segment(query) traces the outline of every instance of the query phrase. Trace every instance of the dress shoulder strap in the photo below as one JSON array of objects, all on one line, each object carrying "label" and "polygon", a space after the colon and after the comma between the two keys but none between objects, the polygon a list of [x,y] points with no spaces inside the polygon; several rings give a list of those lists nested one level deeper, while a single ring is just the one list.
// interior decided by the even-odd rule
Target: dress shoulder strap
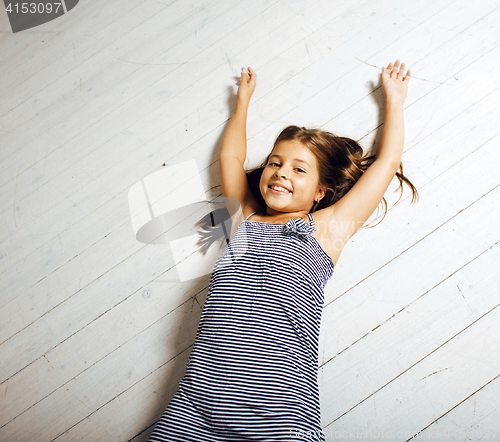
[{"label": "dress shoulder strap", "polygon": [[250,217],[259,212],[260,211],[255,211],[249,215],[244,219],[247,220],[250,218]]},{"label": "dress shoulder strap", "polygon": [[314,223],[314,219],[312,217],[311,213],[309,213],[308,216],[311,223]]}]

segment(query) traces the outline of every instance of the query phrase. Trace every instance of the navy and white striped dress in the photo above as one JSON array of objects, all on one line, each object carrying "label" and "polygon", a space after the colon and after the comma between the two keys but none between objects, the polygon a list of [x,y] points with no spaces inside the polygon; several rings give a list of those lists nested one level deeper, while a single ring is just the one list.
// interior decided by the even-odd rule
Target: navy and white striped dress
[{"label": "navy and white striped dress", "polygon": [[150,437],[149,441],[218,441],[325,441],[325,436],[321,430],[318,381],[318,348],[320,324],[324,300],[323,289],[335,269],[333,263],[312,234],[315,229],[314,221],[310,213],[308,224],[301,218],[289,220],[286,224],[273,224],[249,220],[255,211],[239,225],[232,239],[216,263],[211,276],[208,295],[201,315],[194,345],[179,387]]}]

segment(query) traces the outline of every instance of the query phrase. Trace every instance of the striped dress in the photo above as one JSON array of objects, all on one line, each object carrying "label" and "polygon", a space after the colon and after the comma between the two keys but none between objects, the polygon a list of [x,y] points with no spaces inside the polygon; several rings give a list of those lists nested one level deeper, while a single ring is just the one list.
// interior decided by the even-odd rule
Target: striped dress
[{"label": "striped dress", "polygon": [[316,227],[310,213],[308,224],[301,218],[291,219],[285,224],[273,224],[249,220],[255,211],[239,225],[232,239],[216,263],[211,276],[208,295],[201,315],[194,345],[188,360],[185,373],[174,396],[151,434],[149,441],[206,441],[324,441],[325,437],[321,429],[318,378],[318,348],[320,324],[324,300],[323,289],[335,269],[333,263],[312,234]]}]

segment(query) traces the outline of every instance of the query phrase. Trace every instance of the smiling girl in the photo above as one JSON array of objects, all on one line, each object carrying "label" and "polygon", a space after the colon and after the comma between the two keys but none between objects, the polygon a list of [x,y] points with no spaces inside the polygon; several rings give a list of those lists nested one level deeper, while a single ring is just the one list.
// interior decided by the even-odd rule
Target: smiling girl
[{"label": "smiling girl", "polygon": [[406,97],[410,74],[398,60],[382,70],[382,87],[385,99],[385,121],[375,156],[367,156],[356,141],[320,130],[289,126],[280,133],[263,165],[248,175],[244,168],[246,153],[246,122],[249,103],[256,85],[256,73],[250,68],[242,71],[237,98],[237,106],[223,137],[219,158],[222,191],[233,219],[231,241],[215,264],[192,351],[178,389],[150,437],[150,441],[283,441],[298,440],[325,441],[320,420],[319,388],[317,380],[319,333],[324,298],[323,292],[345,244],[368,219],[383,199],[384,193],[395,176],[410,186],[414,198],[418,192],[403,174],[401,160],[404,141],[403,104]]}]

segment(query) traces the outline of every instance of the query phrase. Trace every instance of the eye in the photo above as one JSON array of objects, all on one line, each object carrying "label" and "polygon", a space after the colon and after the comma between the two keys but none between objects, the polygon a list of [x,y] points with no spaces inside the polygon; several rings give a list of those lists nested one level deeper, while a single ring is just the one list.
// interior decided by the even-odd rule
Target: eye
[{"label": "eye", "polygon": [[300,172],[305,173],[305,170],[299,168],[295,169],[298,170]]},{"label": "eye", "polygon": [[273,162],[272,162],[268,164],[270,165],[268,166],[274,166],[272,165],[276,166],[279,166],[279,163]]}]

